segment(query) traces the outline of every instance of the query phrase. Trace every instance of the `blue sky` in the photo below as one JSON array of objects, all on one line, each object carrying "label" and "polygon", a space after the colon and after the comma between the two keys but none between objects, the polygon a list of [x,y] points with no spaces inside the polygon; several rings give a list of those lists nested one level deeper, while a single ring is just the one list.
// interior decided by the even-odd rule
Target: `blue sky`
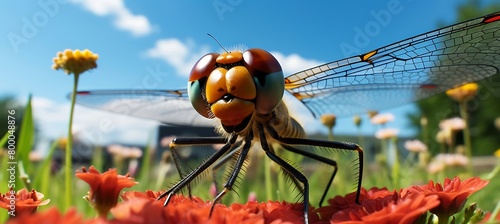
[{"label": "blue sky", "polygon": [[[139,88],[174,89],[185,87],[188,73],[192,65],[203,54],[221,49],[214,40],[208,37],[207,33],[213,34],[224,47],[242,46],[263,48],[274,53],[283,65],[286,75],[321,63],[337,60],[358,53],[362,53],[437,28],[439,23],[449,25],[456,22],[456,8],[465,1],[398,0],[368,1],[318,1],[314,2],[296,1],[292,2],[232,0],[184,1],[151,1],[146,4],[141,1],[107,0],[37,0],[33,1],[3,1],[0,11],[0,20],[4,21],[0,27],[0,35],[4,38],[0,43],[0,64],[1,70],[0,95],[15,95],[23,104],[29,93],[34,97],[35,118],[40,125],[44,136],[50,138],[64,135],[69,109],[69,103],[66,97],[71,90],[73,78],[60,71],[51,70],[52,59],[58,51],[66,49],[88,49],[99,54],[98,68],[81,76],[79,90],[98,89],[135,89]],[[90,136],[98,136],[96,141],[105,143],[114,141],[135,142],[144,141],[157,123],[93,111],[77,106],[75,124],[78,130]],[[355,133],[350,117],[341,121],[335,129],[337,133]],[[356,43],[356,36],[361,32],[366,32],[366,27],[374,24],[379,28],[371,32],[366,42]],[[394,126],[400,129],[402,134],[410,134],[403,117],[397,116]],[[412,109],[412,105],[389,111],[400,115]],[[354,51],[348,52],[341,46],[353,46]],[[380,15],[388,15],[385,20],[380,20]]]}]

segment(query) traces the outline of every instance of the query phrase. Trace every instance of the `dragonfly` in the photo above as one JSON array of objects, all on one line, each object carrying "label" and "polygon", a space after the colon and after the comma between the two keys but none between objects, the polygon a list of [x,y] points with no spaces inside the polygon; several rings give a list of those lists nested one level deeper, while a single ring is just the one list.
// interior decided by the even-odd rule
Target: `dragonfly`
[{"label": "dragonfly", "polygon": [[[362,148],[357,144],[307,138],[304,129],[290,113],[290,105],[282,99],[286,94],[307,107],[312,116],[317,117],[327,113],[333,113],[339,116],[358,114],[371,110],[379,110],[419,100],[465,84],[494,76],[500,70],[500,11],[491,14],[421,34],[362,54],[320,65],[289,75],[285,77],[280,65],[273,55],[262,49],[254,48],[243,51],[225,51],[221,53],[210,53],[202,57],[193,67],[189,77],[188,88],[168,90],[102,90],[78,92],[76,103],[94,108],[157,120],[167,125],[213,125],[220,137],[178,137],[171,141],[170,148],[178,164],[177,147],[191,145],[224,144],[220,148],[190,172],[180,172],[181,180],[174,184],[158,198],[165,198],[166,207],[172,196],[189,187],[191,182],[207,169],[231,161],[231,170],[222,189],[214,198],[212,208],[222,197],[233,189],[236,180],[244,168],[252,144],[259,145],[268,157],[282,168],[283,172],[299,189],[302,197],[304,222],[308,224],[309,194],[310,188],[306,176],[296,167],[276,153],[276,145],[288,151],[293,152],[331,166],[332,170],[320,202],[321,207],[337,171],[337,161],[318,154],[311,149],[322,151],[334,150],[347,151],[357,154],[357,165],[358,172],[355,202],[359,203],[364,164]],[[230,160],[227,155],[234,155]]]}]

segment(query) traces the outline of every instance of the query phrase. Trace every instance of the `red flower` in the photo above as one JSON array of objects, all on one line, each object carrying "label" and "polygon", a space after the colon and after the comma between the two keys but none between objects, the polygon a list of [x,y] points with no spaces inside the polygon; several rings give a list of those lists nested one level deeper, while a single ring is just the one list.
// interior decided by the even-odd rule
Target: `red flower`
[{"label": "red flower", "polygon": [[130,197],[125,201],[118,204],[115,208],[111,209],[111,213],[115,219],[110,222],[113,223],[163,223],[214,223],[265,223],[262,214],[255,214],[242,210],[234,211],[222,204],[217,204],[214,209],[212,216],[210,217],[211,202],[206,202],[197,197],[187,198],[181,195],[174,195],[167,206],[163,206],[164,200],[159,201],[151,198],[145,197],[141,194],[133,194],[139,197]]},{"label": "red flower", "polygon": [[[303,205],[299,203],[275,202],[271,201],[267,202],[249,202],[245,204],[239,204],[235,203],[228,207],[222,204],[215,205],[214,210],[210,218],[211,201],[204,201],[197,197],[188,198],[181,195],[174,195],[166,207],[163,206],[165,199],[157,201],[156,199],[162,192],[145,191],[147,192],[125,192],[122,196],[123,201],[111,210],[111,213],[115,219],[110,223],[187,223],[235,223],[286,224],[303,223]],[[319,221],[319,216],[312,212],[310,214],[310,224]]]},{"label": "red flower", "polygon": [[155,200],[163,193],[162,191],[156,192],[149,190],[144,191],[146,192],[130,191],[124,192],[121,196],[121,197],[123,201],[127,201],[136,198],[142,198],[146,199]]},{"label": "red flower", "polygon": [[420,186],[413,186],[407,189],[410,194],[438,195],[440,201],[440,205],[435,208],[430,211],[439,216],[448,217],[462,210],[462,209],[465,204],[468,197],[475,192],[481,189],[487,185],[489,181],[481,179],[477,177],[473,177],[466,180],[462,182],[459,178],[460,177],[456,177],[452,180],[446,178],[443,184],[438,183],[434,184],[432,180],[426,185]]},{"label": "red flower", "polygon": [[137,184],[128,174],[124,176],[120,175],[117,175],[117,169],[111,169],[101,174],[101,173],[91,166],[88,171],[83,167],[81,172],[77,172],[76,176],[86,182],[90,185],[90,190],[86,198],[93,206],[101,217],[106,217],[110,209],[117,204],[120,191],[124,188],[128,188]]},{"label": "red flower", "polygon": [[11,219],[6,223],[11,224],[104,224],[109,223],[105,219],[97,218],[85,221],[82,217],[82,215],[77,213],[76,209],[74,208],[69,209],[65,214],[61,213],[56,207],[52,207],[47,210],[42,212],[38,212],[33,214],[24,214],[14,219]]},{"label": "red flower", "polygon": [[[44,196],[43,194],[35,191],[34,189],[30,192],[24,188],[16,192],[12,188],[5,194],[0,194],[0,207],[4,208],[8,210],[10,215],[18,216],[26,213],[30,214],[35,212],[38,206],[49,204],[50,200],[48,199],[41,201]],[[11,204],[13,200],[16,204]]]},{"label": "red flower", "polygon": [[[355,202],[356,192],[352,192],[343,197],[344,196],[336,196],[333,198],[328,200],[329,206],[324,206],[313,211],[319,214],[321,220],[327,221],[336,213],[341,210],[353,207],[360,206]],[[392,196],[396,191],[390,191],[385,188],[380,188],[374,187],[368,190],[364,188],[361,189],[360,196],[360,203],[368,199],[372,199],[381,198],[388,196]]]},{"label": "red flower", "polygon": [[361,205],[357,205],[347,209],[338,212],[333,215],[330,221],[332,223],[408,223],[412,223],[429,210],[437,206],[439,203],[438,197],[434,195],[429,196],[421,195],[409,195],[402,198],[395,192],[393,196],[380,197],[373,199],[364,200]]}]

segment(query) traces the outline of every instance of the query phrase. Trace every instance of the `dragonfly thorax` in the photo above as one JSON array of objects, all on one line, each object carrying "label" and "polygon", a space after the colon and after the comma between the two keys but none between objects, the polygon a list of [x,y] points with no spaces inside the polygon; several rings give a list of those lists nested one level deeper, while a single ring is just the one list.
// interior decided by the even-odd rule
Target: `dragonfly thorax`
[{"label": "dragonfly thorax", "polygon": [[254,113],[261,114],[269,114],[276,108],[282,99],[284,88],[284,79],[282,69],[278,62],[269,52],[259,49],[250,49],[243,52],[226,52],[221,54],[211,53],[204,56],[196,63],[191,72],[188,87],[188,92],[191,103],[198,113],[207,118],[219,118],[223,127],[226,132],[240,132],[247,127]]}]

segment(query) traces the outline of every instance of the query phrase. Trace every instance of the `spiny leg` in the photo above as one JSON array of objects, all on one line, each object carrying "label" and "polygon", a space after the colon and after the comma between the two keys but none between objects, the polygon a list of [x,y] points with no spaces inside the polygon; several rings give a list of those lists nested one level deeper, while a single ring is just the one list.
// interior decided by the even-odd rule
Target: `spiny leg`
[{"label": "spiny leg", "polygon": [[338,170],[337,162],[328,158],[311,153],[298,148],[283,144],[281,144],[282,147],[289,151],[308,157],[327,164],[333,166],[334,170],[331,176],[323,193],[319,203],[319,207],[321,207],[322,203],[323,203],[327,193],[335,177]]},{"label": "spiny leg", "polygon": [[309,186],[307,178],[298,170],[281,158],[272,152],[271,148],[267,142],[267,138],[262,125],[263,124],[257,123],[261,145],[266,154],[269,158],[275,162],[280,166],[294,178],[303,184],[303,202],[304,208],[303,212],[304,216],[304,222],[307,224],[309,223],[308,215],[309,205]]},{"label": "spiny leg", "polygon": [[[307,151],[284,144],[280,144],[283,148],[289,151],[308,157],[324,163],[330,165],[334,167],[334,170],[328,181],[326,186],[319,203],[319,207],[321,207],[324,200],[325,199],[329,189],[336,175],[338,170],[338,166],[336,161]],[[267,127],[268,131],[268,132],[272,132],[271,136],[274,137],[274,136],[278,136],[277,132],[271,127]]]},{"label": "spiny leg", "polygon": [[[278,134],[272,127],[266,126],[267,130],[271,137],[275,139],[281,143],[289,145],[302,145],[323,147],[337,149],[345,150],[354,151],[358,152],[359,167],[356,195],[355,202],[360,204],[359,197],[360,197],[361,187],[363,172],[364,162],[363,157],[364,159],[364,154],[363,150],[359,145],[351,143],[321,140],[310,139],[296,138],[284,138],[278,135]],[[324,200],[323,198],[331,185],[331,183],[328,185],[321,202],[320,203]],[[330,182],[333,181],[333,177],[335,174],[330,178]],[[318,156],[317,159],[324,158],[325,157]],[[306,151],[299,150],[301,151],[295,151],[298,153]]]},{"label": "spiny leg", "polygon": [[[176,148],[174,147],[177,145],[185,145],[183,146],[192,145],[206,145],[223,144],[227,143],[228,139],[221,137],[183,137],[181,138],[175,138],[171,141],[170,146],[169,145],[171,151],[173,160],[178,172],[180,178],[183,179],[187,173],[183,173],[183,169],[184,169],[180,163],[184,163]],[[190,184],[187,184],[188,194],[190,198],[192,197],[191,188]]]},{"label": "spiny leg", "polygon": [[240,154],[239,154],[234,166],[233,170],[230,175],[224,186],[224,189],[214,198],[212,206],[211,205],[210,216],[211,216],[216,203],[228,192],[232,190],[234,184],[239,174],[247,156],[250,149],[253,137],[253,135],[251,131],[250,133],[246,138]]},{"label": "spiny leg", "polygon": [[[215,162],[229,150],[231,149],[237,139],[237,135],[233,134],[228,140],[226,144],[220,149],[213,154],[202,163],[169,189],[160,195],[157,199],[158,200],[164,197],[167,197],[164,204],[165,206],[170,202],[171,196],[187,185],[193,180],[201,173],[209,167]],[[216,138],[177,138],[175,143],[180,144],[190,145],[197,144],[210,144],[206,142],[216,142]]]},{"label": "spiny leg", "polygon": [[217,194],[220,192],[218,187],[217,178],[216,176],[219,168],[223,165],[230,159],[232,158],[234,154],[238,151],[242,143],[241,139],[240,141],[238,141],[233,145],[232,149],[230,149],[228,153],[218,160],[213,164],[212,169],[213,182],[215,186],[216,194]]}]

